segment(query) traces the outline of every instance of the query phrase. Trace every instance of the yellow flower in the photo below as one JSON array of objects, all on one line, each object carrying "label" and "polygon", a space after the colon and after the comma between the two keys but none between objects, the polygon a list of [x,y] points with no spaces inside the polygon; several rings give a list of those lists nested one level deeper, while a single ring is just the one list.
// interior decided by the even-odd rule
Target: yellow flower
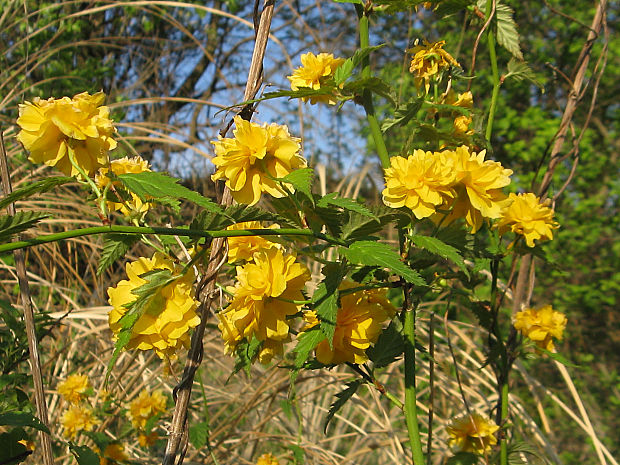
[{"label": "yellow flower", "polygon": [[455,135],[460,136],[468,136],[474,134],[474,130],[469,130],[469,126],[472,122],[472,118],[469,116],[462,115],[455,118],[453,124],[454,131]]},{"label": "yellow flower", "polygon": [[22,439],[18,441],[17,442],[23,445],[27,450],[31,451],[35,451],[36,449],[36,445],[33,441],[25,439]]},{"label": "yellow flower", "polygon": [[[117,160],[113,160],[110,164],[110,168],[106,166],[100,168],[95,177],[95,181],[98,187],[103,191],[107,186],[111,184],[117,189],[121,187],[121,183],[112,181],[107,175],[109,168],[116,175],[131,173],[139,173],[147,171],[151,171],[148,162],[137,156],[132,158],[125,157]],[[119,202],[107,201],[108,210],[119,210],[123,215],[128,216],[135,214],[142,214],[149,210],[149,203],[144,203],[135,193],[130,193],[131,198],[124,201],[119,198]],[[113,191],[107,195],[112,198],[118,197]]]},{"label": "yellow flower", "polygon": [[138,442],[141,447],[145,448],[153,446],[157,441],[159,439],[159,435],[154,431],[153,431],[148,434],[140,433],[138,436]]},{"label": "yellow flower", "polygon": [[447,223],[457,218],[464,218],[471,229],[474,234],[482,226],[483,218],[500,218],[502,209],[506,203],[506,198],[501,189],[511,183],[512,170],[503,168],[500,163],[489,160],[484,160],[485,150],[479,153],[471,152],[467,146],[462,146],[453,151],[443,151],[445,155],[453,160],[455,179],[454,187],[458,195],[455,201],[447,202],[443,209],[453,208],[451,212],[446,218]]},{"label": "yellow flower", "polygon": [[[375,289],[373,290],[365,290],[341,296],[332,348],[327,340],[322,341],[316,348],[316,356],[319,362],[327,365],[349,362],[360,364],[367,361],[366,349],[376,342],[382,329],[382,325],[393,316],[395,309],[387,299],[385,289]],[[314,326],[313,321],[317,321],[315,312],[305,312],[304,318],[308,324],[305,329]],[[352,282],[344,282],[339,289],[344,290],[357,286]]]},{"label": "yellow flower", "polygon": [[300,311],[302,305],[289,302],[304,299],[302,291],[310,277],[308,269],[303,265],[296,262],[294,255],[284,255],[280,249],[272,248],[255,254],[253,262],[237,267],[237,285],[228,289],[234,294],[233,300],[227,308],[218,314],[220,322],[219,326],[228,353],[232,353],[243,338],[251,340],[253,336],[264,342],[262,350],[267,350],[263,358],[267,360],[269,351],[277,354],[281,349],[277,344],[289,340],[289,324],[287,317]]},{"label": "yellow flower", "polygon": [[[259,236],[242,236],[238,237],[228,237],[228,262],[231,263],[242,260],[246,261],[251,260],[254,254],[260,251],[272,248],[279,248],[280,244],[268,240]],[[226,228],[228,230],[261,229],[265,227],[258,221],[252,221],[234,224]],[[269,227],[275,229],[279,228],[278,224]]]},{"label": "yellow flower", "polygon": [[437,207],[451,200],[455,195],[451,186],[455,180],[453,167],[441,154],[416,150],[406,158],[398,156],[391,158],[391,167],[385,170],[386,186],[382,193],[384,202],[388,207],[397,208],[405,206],[411,210],[418,219],[429,217],[435,212]]},{"label": "yellow flower", "polygon": [[469,109],[473,107],[473,95],[471,91],[466,91],[465,93],[459,94],[455,98],[455,92],[452,90],[450,90],[442,103],[459,107],[463,108],[467,108]]},{"label": "yellow flower", "polygon": [[529,308],[515,314],[513,325],[521,334],[535,342],[537,346],[550,351],[554,350],[553,338],[561,340],[568,320],[564,314],[553,310],[551,305],[546,305],[537,309]]},{"label": "yellow flower", "polygon": [[414,84],[420,90],[423,85],[427,93],[429,90],[431,80],[438,80],[440,72],[445,70],[452,66],[459,66],[456,60],[447,52],[443,48],[445,41],[441,41],[430,43],[425,40],[423,45],[417,45],[409,51],[413,56],[410,66],[410,72],[414,74]]},{"label": "yellow flower", "polygon": [[[340,58],[335,58],[333,54],[323,53],[316,55],[310,52],[301,55],[301,60],[302,66],[296,69],[291,76],[286,77],[291,83],[291,88],[294,92],[300,88],[310,88],[316,90],[320,89],[322,84],[328,79],[332,77],[335,71],[346,59]],[[319,95],[315,96],[305,97],[301,98],[305,103],[309,98],[312,105],[319,102],[332,104],[336,104],[337,100],[332,95]]]},{"label": "yellow flower", "polygon": [[[306,167],[307,163],[299,153],[301,148],[300,139],[292,137],[289,133],[287,127],[274,124],[261,126],[244,120],[237,115],[234,119],[236,128],[233,132],[235,138],[224,138],[220,136],[218,141],[211,142],[214,146],[216,156],[212,161],[218,170],[211,176],[214,181],[224,179],[234,198],[238,203],[253,205],[259,201],[262,193],[267,193],[274,197],[279,198],[286,196],[286,192],[274,178],[281,178],[289,174],[296,169]],[[293,191],[292,186],[287,186],[289,190]]]},{"label": "yellow flower", "polygon": [[136,399],[131,402],[129,406],[129,417],[134,428],[140,430],[144,429],[148,420],[155,415],[166,411],[166,399],[160,390],[153,391],[150,395],[148,391],[143,390]]},{"label": "yellow flower", "polygon": [[458,451],[469,452],[481,455],[490,451],[492,446],[496,444],[497,440],[494,434],[499,428],[494,421],[477,413],[472,414],[453,419],[446,429],[450,436],[449,445]]},{"label": "yellow flower", "polygon": [[70,163],[69,156],[74,157],[75,161],[88,175],[92,175],[97,169],[106,163],[108,151],[114,149],[118,143],[112,138],[115,131],[112,121],[109,117],[109,108],[102,105],[106,96],[101,91],[91,96],[86,92],[75,95],[72,99],[65,97],[58,99],[50,98],[46,101],[36,97],[32,101],[19,105],[19,117],[16,122],[21,128],[17,138],[30,153],[29,159],[34,162],[54,166],[66,175],[75,176],[80,172]]},{"label": "yellow flower", "polygon": [[106,446],[102,456],[100,456],[100,465],[112,465],[118,462],[125,462],[129,459],[128,455],[124,452],[124,445],[117,443],[111,443]]},{"label": "yellow flower", "polygon": [[262,455],[257,459],[256,465],[279,465],[279,461],[271,453],[267,453]]},{"label": "yellow flower", "polygon": [[80,431],[92,431],[95,426],[101,422],[94,417],[92,409],[83,406],[75,405],[71,405],[63,414],[61,418],[61,423],[64,428],[64,436],[69,438],[74,439]]},{"label": "yellow flower", "polygon": [[550,202],[548,198],[544,203],[533,193],[516,194],[510,193],[509,198],[510,204],[502,211],[502,215],[498,223],[499,233],[503,234],[509,230],[525,237],[526,242],[529,247],[535,247],[535,240],[545,239],[549,240],[553,240],[553,229],[557,229],[559,225],[554,219],[554,211],[548,206]]},{"label": "yellow flower", "polygon": [[87,392],[91,387],[87,375],[74,374],[69,376],[68,376],[66,380],[58,385],[57,389],[60,395],[68,402],[72,404],[76,404],[86,397]]},{"label": "yellow flower", "polygon": [[191,268],[182,275],[183,267],[174,263],[159,253],[155,253],[152,259],[142,257],[137,260],[126,265],[126,271],[129,279],[119,282],[116,287],[108,288],[109,302],[113,307],[109,314],[109,325],[114,334],[118,335],[122,328],[119,321],[127,311],[126,305],[136,300],[137,296],[131,292],[147,282],[141,275],[150,271],[162,269],[170,270],[178,278],[161,289],[159,294],[156,298],[161,306],[156,313],[146,312],[139,317],[134,326],[127,349],[154,350],[160,358],[174,357],[176,350],[189,345],[189,331],[200,323],[200,317],[195,313],[199,303],[193,297],[194,272]]}]

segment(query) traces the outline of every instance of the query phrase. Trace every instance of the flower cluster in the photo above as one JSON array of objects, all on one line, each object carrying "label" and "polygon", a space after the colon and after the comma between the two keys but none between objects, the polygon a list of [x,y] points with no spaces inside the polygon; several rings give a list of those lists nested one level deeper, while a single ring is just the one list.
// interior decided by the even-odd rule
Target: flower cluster
[{"label": "flower cluster", "polygon": [[409,51],[413,56],[410,66],[410,72],[414,74],[414,84],[419,89],[424,88],[427,93],[429,90],[431,81],[440,79],[439,73],[447,69],[451,66],[459,66],[456,60],[447,52],[443,48],[445,41],[441,41],[430,43],[424,40],[424,45],[416,45]]},{"label": "flower cluster", "polygon": [[[276,198],[284,197],[287,193],[278,180],[284,177],[297,169],[306,167],[306,161],[299,153],[301,148],[300,139],[290,136],[287,127],[275,124],[267,125],[261,125],[246,121],[238,116],[234,118],[236,127],[233,133],[235,138],[224,138],[220,136],[218,141],[212,141],[216,156],[212,161],[217,168],[212,177],[214,181],[225,180],[227,186],[231,191],[233,198],[240,203],[254,205],[259,201],[262,193],[267,193]],[[292,186],[288,186],[288,190],[294,190]]]},{"label": "flower cluster", "polygon": [[553,339],[561,340],[568,320],[564,314],[553,310],[551,305],[546,305],[537,309],[529,308],[516,313],[513,323],[514,327],[524,336],[535,342],[537,346],[549,351],[555,350]]},{"label": "flower cluster", "polygon": [[92,431],[94,427],[100,423],[100,422],[95,416],[92,409],[88,407],[80,405],[71,405],[63,414],[61,418],[61,423],[64,428],[64,436],[74,440],[80,431]]},{"label": "flower cluster", "polygon": [[258,459],[256,463],[256,465],[279,465],[279,461],[277,459],[273,454],[269,453],[266,453],[261,455]]},{"label": "flower cluster", "polygon": [[174,357],[176,352],[181,346],[188,347],[189,343],[189,331],[200,323],[200,317],[195,313],[199,303],[193,297],[193,285],[195,278],[194,272],[191,268],[185,271],[182,267],[160,253],[155,253],[152,259],[142,257],[137,260],[126,265],[126,272],[129,279],[121,281],[114,287],[108,289],[109,302],[113,307],[109,314],[109,325],[114,334],[118,335],[122,328],[120,321],[127,311],[127,306],[136,300],[137,295],[132,292],[148,282],[141,275],[154,270],[170,270],[174,276],[179,276],[175,280],[159,289],[158,294],[152,298],[157,300],[160,305],[157,312],[146,312],[139,317],[133,327],[130,340],[126,347],[130,349],[148,350],[153,349],[160,358]]},{"label": "flower cluster", "polygon": [[116,192],[107,195],[108,197],[117,198],[119,201],[111,200],[107,200],[107,206],[110,211],[120,211],[123,215],[128,216],[141,215],[147,212],[150,206],[148,202],[143,202],[135,193],[129,193],[129,198],[124,199],[117,190],[121,187],[118,181],[113,181],[106,175],[110,171],[115,175],[131,173],[138,173],[150,171],[148,162],[137,156],[132,158],[125,157],[111,162],[108,169],[108,166],[101,167],[95,177],[95,182],[102,191],[106,189],[112,189]]},{"label": "flower cluster", "polygon": [[[301,88],[308,88],[316,90],[320,89],[326,80],[330,79],[336,70],[345,60],[342,58],[335,58],[333,54],[323,53],[316,55],[310,52],[301,55],[301,60],[302,66],[296,69],[291,76],[287,77],[291,84],[291,89],[295,91]],[[309,98],[312,105],[319,102],[332,104],[336,104],[336,99],[331,95],[315,95],[317,96],[303,97],[302,99],[305,103]]]},{"label": "flower cluster", "polygon": [[[233,263],[239,261],[246,261],[251,260],[256,253],[273,248],[281,248],[280,244],[268,240],[259,236],[241,236],[239,237],[229,237],[227,241],[228,243],[228,262]],[[265,229],[260,221],[251,221],[247,222],[237,223],[226,228],[228,230]],[[273,225],[269,227],[278,229],[279,225]]]},{"label": "flower cluster", "polygon": [[449,210],[446,217],[436,215],[436,219],[450,221],[459,218],[464,218],[474,234],[482,225],[484,218],[499,218],[506,198],[501,189],[510,183],[511,170],[503,168],[499,162],[484,160],[485,150],[479,153],[471,152],[467,146],[461,146],[454,150],[445,150],[441,152],[427,152],[417,149],[408,158],[396,157],[391,158],[392,166],[385,171],[386,187],[383,191],[383,202],[393,208],[408,207],[418,219],[430,217],[440,210]]},{"label": "flower cluster", "polygon": [[59,99],[51,98],[44,100],[37,97],[32,101],[19,105],[19,117],[16,122],[21,128],[17,138],[30,153],[29,159],[34,162],[53,166],[66,175],[75,176],[79,174],[78,166],[89,176],[106,163],[108,158],[108,152],[116,147],[117,143],[112,137],[116,131],[109,116],[109,108],[102,105],[106,96],[101,92],[91,95],[86,92],[76,95],[72,98],[64,97]]},{"label": "flower cluster", "polygon": [[[395,309],[387,299],[385,289],[372,289],[349,293],[341,296],[332,346],[325,339],[316,347],[316,359],[323,364],[340,364],[348,362],[359,364],[366,362],[368,358],[365,351],[376,342],[382,329],[383,324],[394,315]],[[306,330],[318,324],[317,314],[313,311],[308,311],[303,315],[306,322]],[[354,282],[346,281],[339,288],[344,291],[356,286]]]},{"label": "flower cluster", "polygon": [[502,216],[498,224],[500,234],[504,234],[509,230],[524,237],[528,247],[535,247],[535,240],[545,239],[549,240],[553,240],[553,230],[559,227],[558,223],[554,221],[554,212],[549,206],[549,199],[541,203],[539,198],[533,193],[516,194],[510,193],[509,198],[510,203],[502,212]]},{"label": "flower cluster", "polygon": [[105,448],[102,455],[101,453],[99,465],[114,465],[121,462],[126,462],[129,458],[125,452],[125,448],[123,444],[117,443],[109,443]]},{"label": "flower cluster", "polygon": [[239,342],[245,338],[249,341],[254,337],[264,344],[258,360],[262,363],[267,363],[274,355],[282,353],[284,343],[289,340],[289,324],[287,317],[300,311],[302,305],[293,302],[304,299],[302,291],[310,277],[309,270],[303,265],[295,261],[295,255],[285,255],[280,248],[271,248],[255,253],[251,262],[237,268],[237,284],[228,289],[234,296],[226,309],[218,314],[220,330],[228,353],[234,352]]},{"label": "flower cluster", "polygon": [[166,411],[166,399],[162,392],[157,390],[150,393],[144,389],[136,399],[131,402],[129,406],[129,416],[132,423],[133,427],[141,431],[145,429],[147,421],[152,417],[158,414]]},{"label": "flower cluster", "polygon": [[90,385],[87,375],[73,374],[68,376],[66,380],[57,386],[58,393],[68,402],[71,404],[77,404],[84,399],[92,389]]},{"label": "flower cluster", "polygon": [[493,434],[499,430],[499,426],[492,420],[477,413],[470,414],[454,419],[446,428],[450,438],[449,445],[458,451],[475,453],[481,455],[490,451],[492,446],[497,443],[497,439]]}]

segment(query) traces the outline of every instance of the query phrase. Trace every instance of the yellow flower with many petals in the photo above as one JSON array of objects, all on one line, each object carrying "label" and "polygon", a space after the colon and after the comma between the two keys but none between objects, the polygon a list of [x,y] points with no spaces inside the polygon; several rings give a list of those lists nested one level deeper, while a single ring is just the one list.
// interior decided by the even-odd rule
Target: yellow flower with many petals
[{"label": "yellow flower with many petals", "polygon": [[[394,315],[395,309],[387,299],[385,288],[359,291],[341,296],[332,348],[327,340],[320,342],[316,349],[316,359],[323,364],[339,364],[349,362],[359,364],[366,362],[368,358],[365,351],[377,341],[384,323]],[[304,313],[304,319],[307,324],[304,331],[319,323],[315,311],[310,311]],[[341,285],[340,290],[350,289],[358,285],[347,281]]]},{"label": "yellow flower with many petals", "polygon": [[[310,52],[301,55],[301,60],[302,66],[296,69],[291,76],[286,77],[291,83],[291,89],[295,91],[301,88],[310,88],[316,90],[320,89],[322,84],[328,79],[332,77],[337,68],[346,60],[342,58],[335,58],[333,54],[323,53],[316,55]],[[319,102],[332,104],[336,104],[337,100],[331,95],[319,95],[315,96],[305,97],[301,98],[305,103],[309,98],[312,105]]]},{"label": "yellow flower with many petals", "polygon": [[455,177],[452,165],[441,154],[416,150],[406,158],[398,156],[391,158],[391,167],[385,170],[386,186],[382,193],[384,203],[388,206],[393,208],[408,207],[418,219],[429,217],[435,212],[437,207],[451,200],[455,195],[451,186],[454,182]]},{"label": "yellow flower with many petals", "polygon": [[[220,322],[219,326],[228,353],[232,353],[243,338],[250,340],[254,337],[264,343],[262,348],[275,353],[281,352],[278,342],[288,341],[289,336],[289,323],[287,317],[300,311],[302,305],[291,302],[305,299],[302,292],[311,275],[305,265],[295,262],[295,255],[285,255],[280,249],[272,248],[255,254],[253,262],[237,267],[237,285],[228,289],[233,295],[232,301],[226,309],[218,314]],[[262,360],[270,359],[267,351]]]},{"label": "yellow flower with many petals", "polygon": [[450,438],[449,445],[457,451],[468,452],[481,455],[490,451],[492,446],[496,444],[497,440],[493,433],[499,430],[499,426],[492,420],[477,413],[470,414],[454,419],[446,428]]},{"label": "yellow flower with many petals", "polygon": [[92,431],[95,426],[101,422],[94,416],[92,409],[78,405],[71,405],[63,414],[61,418],[61,423],[64,428],[64,436],[74,440],[80,431]]},{"label": "yellow flower with many petals", "polygon": [[279,462],[275,456],[270,453],[265,453],[267,454],[262,454],[258,459],[256,463],[256,465],[279,465]]},{"label": "yellow flower with many petals", "polygon": [[100,465],[114,465],[120,462],[126,462],[129,458],[125,451],[125,446],[119,443],[111,443],[106,446],[102,456],[100,456]]},{"label": "yellow flower with many petals", "polygon": [[109,302],[113,307],[109,314],[109,325],[114,334],[118,335],[122,328],[120,320],[127,311],[126,305],[130,304],[135,301],[137,297],[133,291],[148,282],[139,275],[155,270],[170,270],[177,278],[159,290],[159,294],[153,297],[158,305],[154,310],[145,312],[138,318],[133,327],[130,341],[126,347],[130,349],[148,350],[153,349],[160,358],[173,357],[178,348],[189,346],[189,331],[200,323],[200,317],[195,313],[199,303],[193,297],[193,285],[195,278],[194,271],[190,268],[184,272],[184,268],[158,252],[150,259],[142,257],[137,260],[126,265],[126,272],[129,279],[121,281],[114,287],[108,289]]},{"label": "yellow flower with many petals", "polygon": [[550,202],[548,198],[544,203],[533,193],[516,194],[510,193],[509,198],[510,204],[502,211],[502,215],[497,225],[501,235],[509,230],[524,237],[528,246],[535,247],[535,240],[545,239],[549,240],[553,240],[553,229],[557,229],[559,225],[554,219],[554,212],[549,206]]},{"label": "yellow flower with many petals", "polygon": [[91,388],[87,375],[74,374],[69,376],[68,376],[66,380],[58,385],[57,389],[60,395],[68,402],[72,404],[76,404],[86,397],[88,392]]},{"label": "yellow flower with many petals", "polygon": [[29,159],[34,162],[54,166],[66,175],[75,176],[79,174],[78,169],[69,161],[72,156],[77,165],[90,175],[107,162],[108,151],[113,149],[118,145],[112,137],[116,131],[109,116],[109,108],[102,105],[106,96],[101,91],[91,96],[86,92],[75,95],[72,99],[65,97],[58,99],[51,98],[44,100],[37,97],[32,101],[19,105],[19,117],[16,122],[21,128],[17,138],[30,153]]},{"label": "yellow flower with many petals", "polygon": [[549,351],[553,351],[555,347],[553,339],[561,340],[568,320],[564,314],[553,310],[551,305],[547,305],[536,309],[530,308],[516,313],[513,323],[514,326],[521,334],[535,342],[537,346]]},{"label": "yellow flower with many petals", "polygon": [[148,434],[142,433],[141,432],[138,436],[138,442],[141,447],[144,448],[150,447],[156,444],[157,440],[159,439],[159,435],[154,431],[153,431]]},{"label": "yellow flower with many petals", "polygon": [[453,124],[454,134],[457,136],[468,136],[474,134],[474,130],[470,129],[469,130],[469,126],[472,122],[472,118],[470,116],[462,115],[454,118]]},{"label": "yellow flower with many petals", "polygon": [[[268,240],[259,236],[242,236],[238,237],[228,237],[228,262],[231,263],[242,260],[247,261],[252,259],[254,254],[260,251],[272,248],[279,248],[280,244]],[[252,221],[234,224],[225,229],[229,230],[264,229],[264,226],[258,221]],[[275,229],[279,228],[278,224],[269,227]]]},{"label": "yellow flower with many petals", "polygon": [[462,146],[453,151],[444,151],[445,156],[453,159],[453,171],[455,175],[455,182],[453,186],[457,194],[456,199],[443,205],[444,210],[452,209],[446,218],[447,223],[457,218],[464,218],[474,234],[482,225],[484,218],[500,218],[502,209],[506,204],[506,196],[501,189],[511,183],[512,170],[503,168],[500,163],[489,160],[484,160],[485,150],[479,153],[471,152],[467,146]]},{"label": "yellow flower with many petals", "polygon": [[159,413],[162,413],[166,411],[166,398],[161,391],[157,390],[150,393],[144,389],[136,399],[131,402],[129,406],[129,417],[134,428],[140,430],[144,429],[148,420]]},{"label": "yellow flower with many petals", "polygon": [[414,74],[414,84],[420,90],[423,86],[427,93],[429,90],[431,81],[440,79],[439,73],[447,69],[451,66],[459,66],[456,60],[447,52],[443,48],[445,41],[441,41],[430,43],[424,40],[424,45],[416,45],[409,51],[413,56],[410,66],[410,72]]},{"label": "yellow flower with many petals", "polygon": [[[110,184],[117,190],[122,186],[118,181],[114,182],[106,175],[110,170],[116,175],[131,173],[138,173],[150,171],[148,162],[137,156],[132,158],[125,157],[111,162],[109,169],[107,166],[101,167],[95,177],[95,181],[97,185],[102,191]],[[149,208],[149,202],[143,202],[135,193],[130,193],[130,198],[125,200],[114,192],[110,192],[107,197],[118,198],[119,202],[113,201],[107,201],[108,210],[119,210],[123,215],[128,216],[145,213]]]},{"label": "yellow flower with many petals", "polygon": [[[218,170],[211,176],[214,181],[225,180],[227,186],[231,191],[233,197],[238,203],[253,205],[259,201],[262,193],[267,193],[274,197],[279,198],[286,196],[288,192],[273,178],[282,178],[299,168],[307,167],[306,161],[299,153],[301,146],[300,139],[290,136],[287,127],[274,124],[262,126],[258,124],[246,121],[237,115],[234,119],[236,128],[233,132],[235,138],[224,138],[220,137],[218,141],[212,141],[216,155],[212,161]],[[294,190],[291,186],[287,186],[290,191]]]}]

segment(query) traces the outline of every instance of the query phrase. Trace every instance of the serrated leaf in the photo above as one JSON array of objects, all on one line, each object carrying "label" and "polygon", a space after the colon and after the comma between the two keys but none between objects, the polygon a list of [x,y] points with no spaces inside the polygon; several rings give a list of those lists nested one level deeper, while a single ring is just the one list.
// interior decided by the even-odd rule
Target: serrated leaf
[{"label": "serrated leaf", "polygon": [[387,268],[394,273],[402,277],[407,281],[418,286],[425,286],[426,284],[424,280],[417,271],[413,270],[401,261],[399,253],[388,244],[371,241],[359,241],[353,243],[347,248],[341,247],[340,251],[351,263],[355,264],[373,266],[379,266],[383,268]]},{"label": "serrated leaf", "polygon": [[314,327],[309,330],[299,334],[297,340],[297,344],[294,350],[296,353],[295,362],[294,364],[296,369],[300,369],[304,365],[310,354],[318,345],[322,341],[326,338],[322,331],[318,327]]},{"label": "serrated leaf", "polygon": [[43,180],[26,184],[15,190],[7,196],[2,197],[0,200],[0,210],[5,208],[12,203],[22,199],[27,198],[37,193],[45,193],[56,187],[76,180],[72,177],[62,177],[50,177]]},{"label": "serrated leaf", "polygon": [[381,332],[375,345],[369,348],[366,352],[370,359],[373,363],[375,368],[381,368],[389,365],[400,357],[404,350],[404,340],[402,334],[398,331],[394,322],[391,322],[389,326]]},{"label": "serrated leaf", "polygon": [[465,263],[463,258],[457,249],[434,237],[418,235],[412,235],[410,238],[416,246],[434,254],[450,260],[454,263],[469,277],[469,271]]},{"label": "serrated leaf", "polygon": [[240,107],[272,99],[284,97],[288,97],[289,99],[328,95],[333,95],[336,87],[327,83],[322,83],[320,89],[314,89],[305,87],[301,87],[297,90],[282,90],[265,93],[262,97],[245,101],[232,105],[219,111],[226,111]]},{"label": "serrated leaf", "polygon": [[526,62],[517,60],[515,57],[512,57],[507,65],[508,73],[504,76],[504,80],[511,78],[517,81],[521,81],[526,80],[534,84],[540,88],[544,92],[544,88],[543,84],[539,81],[537,76],[535,72],[530,68]]},{"label": "serrated leaf", "polygon": [[381,206],[370,207],[370,211],[374,214],[376,218],[374,218],[351,211],[347,211],[348,219],[342,228],[342,239],[349,240],[367,237],[381,230],[383,226],[398,218],[399,211],[393,209]]},{"label": "serrated leaf", "polygon": [[383,97],[390,101],[391,105],[396,105],[395,96],[393,90],[389,84],[383,80],[377,77],[361,77],[363,78],[356,79],[346,84],[343,88],[343,92],[349,93],[360,94],[367,90]]},{"label": "serrated leaf", "polygon": [[408,10],[424,2],[424,0],[380,0],[372,2],[375,7],[383,7],[383,12],[390,14]]},{"label": "serrated leaf", "polygon": [[337,394],[336,395],[336,400],[331,405],[325,420],[324,425],[324,433],[326,433],[328,425],[335,415],[346,403],[356,392],[363,382],[363,379],[355,379],[357,380],[347,383],[346,384],[347,388]]},{"label": "serrated leaf", "polygon": [[209,435],[209,424],[205,422],[199,422],[201,423],[192,424],[189,428],[189,442],[194,448],[198,450],[203,448],[207,443]]},{"label": "serrated leaf", "polygon": [[139,173],[131,173],[118,175],[118,179],[125,185],[125,187],[137,195],[143,201],[160,199],[166,201],[166,199],[184,199],[194,203],[209,211],[216,212],[221,212],[221,208],[214,202],[198,193],[187,188],[179,183],[179,179],[175,178],[156,172],[143,172]]},{"label": "serrated leaf", "polygon": [[425,99],[421,98],[401,105],[395,110],[393,118],[389,118],[384,121],[381,127],[381,131],[384,132],[395,126],[404,126],[416,116]]},{"label": "serrated leaf", "polygon": [[331,264],[324,267],[322,272],[325,277],[324,281],[320,283],[312,298],[312,306],[316,312],[320,323],[320,329],[326,337],[331,347],[333,348],[333,339],[336,326],[338,309],[339,291],[338,289],[344,277],[344,270],[341,265]]},{"label": "serrated leaf", "polygon": [[249,342],[245,339],[238,343],[235,351],[236,357],[235,365],[231,374],[231,376],[243,369],[249,377],[252,364],[256,358],[262,346],[262,341],[258,340],[253,334],[251,341]]},{"label": "serrated leaf", "polygon": [[338,86],[346,81],[351,76],[353,71],[369,54],[386,45],[384,44],[376,46],[372,46],[359,49],[355,52],[353,56],[347,59],[338,67],[334,73],[334,81],[337,87]]},{"label": "serrated leaf", "polygon": [[97,276],[99,276],[117,260],[125,256],[125,255],[134,244],[138,242],[139,238],[137,235],[107,234],[104,237],[103,249],[99,261],[97,269]]},{"label": "serrated leaf", "polygon": [[[514,12],[512,8],[498,1],[496,4],[495,18],[496,16],[496,32],[498,44],[508,50],[512,55],[520,60],[523,60],[523,56],[520,48],[519,39],[519,35],[517,30],[517,26],[513,18],[513,14]],[[478,7],[486,16],[486,0],[478,0]]]},{"label": "serrated leaf", "polygon": [[304,168],[293,171],[286,176],[280,179],[283,182],[291,184],[298,191],[302,193],[309,199],[314,202],[311,190],[311,186],[314,175],[314,170],[311,168]]},{"label": "serrated leaf", "polygon": [[330,205],[339,207],[349,211],[353,211],[365,216],[378,220],[377,216],[365,206],[352,199],[341,197],[339,197],[339,193],[335,192],[326,195],[319,199],[317,203],[317,207],[327,207]]},{"label": "serrated leaf", "polygon": [[8,242],[13,236],[34,226],[43,219],[48,217],[48,215],[39,212],[31,211],[21,211],[13,215],[0,215],[0,242]]},{"label": "serrated leaf", "polygon": [[79,465],[99,465],[100,459],[98,455],[92,450],[88,447],[83,445],[77,445],[70,442],[69,445],[70,450],[76,459]]},{"label": "serrated leaf", "polygon": [[447,0],[440,2],[438,6],[433,10],[435,14],[442,18],[449,16],[464,10],[470,5],[471,5],[475,2],[472,0]]},{"label": "serrated leaf", "polygon": [[27,412],[18,412],[8,412],[0,414],[0,425],[5,426],[10,426],[19,427],[28,426],[36,429],[45,433],[50,434],[49,430],[38,418]]}]

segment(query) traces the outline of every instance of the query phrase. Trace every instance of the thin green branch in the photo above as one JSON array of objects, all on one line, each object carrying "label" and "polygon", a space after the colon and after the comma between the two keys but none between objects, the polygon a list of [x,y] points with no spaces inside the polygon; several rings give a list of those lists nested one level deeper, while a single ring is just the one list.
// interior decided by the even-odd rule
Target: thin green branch
[{"label": "thin green branch", "polygon": [[39,236],[34,238],[4,244],[0,244],[0,254],[37,245],[73,238],[92,235],[113,233],[122,234],[150,234],[210,238],[257,236],[307,236],[322,240],[335,245],[347,246],[347,242],[321,233],[316,233],[308,229],[295,229],[291,228],[273,229],[222,230],[212,231],[207,231],[176,228],[152,227],[124,226],[112,225],[77,229],[63,232]]},{"label": "thin green branch", "polygon": [[405,307],[404,334],[405,343],[404,352],[405,376],[405,415],[412,452],[413,461],[414,465],[421,465],[425,464],[420,435],[417,411],[417,399],[415,373],[416,369],[415,354],[415,316],[416,306],[409,303]]},{"label": "thin green branch", "polygon": [[[494,35],[492,27],[489,27],[487,34],[487,40],[489,51],[489,56],[491,64],[493,84],[493,87],[491,101],[485,136],[486,140],[490,143],[495,112],[496,111],[497,101],[499,90],[501,84],[498,69]],[[486,6],[487,20],[488,20],[491,14],[495,14],[494,0],[487,0]]]}]

